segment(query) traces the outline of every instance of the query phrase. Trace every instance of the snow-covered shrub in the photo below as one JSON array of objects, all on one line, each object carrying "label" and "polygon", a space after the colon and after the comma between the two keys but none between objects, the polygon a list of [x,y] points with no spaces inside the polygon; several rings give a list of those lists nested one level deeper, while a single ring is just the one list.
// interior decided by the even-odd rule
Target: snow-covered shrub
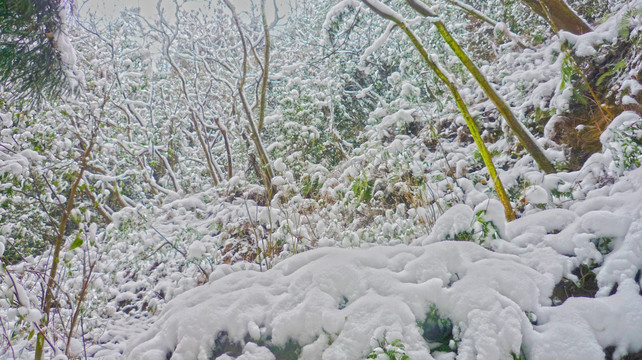
[{"label": "snow-covered shrub", "polygon": [[590,23],[593,23],[597,21],[603,21],[605,16],[614,12],[622,5],[620,2],[611,0],[572,0],[568,3],[574,10]]},{"label": "snow-covered shrub", "polygon": [[623,170],[628,170],[640,167],[642,159],[642,120],[639,115],[631,112],[625,112],[616,118],[600,137],[601,142],[606,149],[610,150],[617,166]]},{"label": "snow-covered shrub", "polygon": [[68,168],[68,162],[73,155],[72,142],[61,137],[56,137],[55,133],[72,135],[63,125],[45,121],[38,121],[38,116],[53,117],[59,115],[52,112],[36,113],[13,108],[0,109],[0,117],[3,123],[0,138],[3,147],[0,153],[0,225],[2,234],[6,239],[6,246],[2,261],[12,264],[29,256],[41,253],[55,237],[51,230],[50,216],[59,212],[59,201],[64,201],[64,195],[74,168]]},{"label": "snow-covered shrub", "polygon": [[[208,20],[197,13],[182,13],[180,29],[170,22],[163,31],[177,35],[169,49],[157,24],[126,13],[110,27],[93,29],[102,37],[78,36],[79,68],[84,72],[89,100],[57,105],[26,127],[21,111],[2,110],[2,200],[11,205],[0,211],[5,252],[17,238],[12,229],[43,243],[30,225],[50,221],[34,197],[27,201],[24,192],[43,193],[43,187],[33,186],[41,168],[57,193],[66,193],[85,132],[69,136],[56,125],[71,124],[85,113],[106,118],[95,150],[63,248],[55,318],[45,332],[58,340],[48,353],[67,351],[70,356],[122,358],[129,340],[131,358],[175,356],[229,358],[411,358],[525,358],[550,360],[550,353],[565,358],[599,359],[605,346],[617,346],[617,355],[639,350],[639,323],[632,314],[639,310],[639,225],[634,214],[639,214],[639,119],[627,112],[605,134],[605,153],[596,154],[581,171],[544,175],[510,136],[503,137],[500,116],[427,24],[421,19],[410,20],[424,43],[458,78],[463,94],[482,130],[522,219],[507,223],[457,110],[401,33],[366,11],[349,10],[327,29],[326,42],[320,40],[324,15],[331,2],[301,2],[304,13],[291,16],[293,26],[276,31],[269,87],[268,113],[262,134],[275,171],[275,194],[271,202],[250,163],[252,149],[242,137],[247,131],[236,100],[239,45],[227,12],[215,4]],[[559,165],[566,161],[547,120],[564,106],[576,75],[554,39],[541,48],[517,51],[503,40],[503,23],[494,29],[464,17],[446,1],[433,2],[456,36],[468,44],[482,70],[527,126]],[[38,249],[1,275],[0,317],[11,345],[1,346],[0,355],[31,358],[49,252]],[[517,20],[540,26],[523,30],[523,38],[550,33],[519,1],[472,1],[471,3],[517,30]],[[602,78],[624,105],[635,109],[639,84],[632,82],[637,64],[616,65]],[[593,270],[599,299],[563,299],[551,306],[553,284],[582,281],[582,265]],[[628,24],[593,33],[589,48],[608,45],[614,28],[627,29],[635,42],[638,16],[632,11]],[[212,185],[205,154],[210,154],[223,173],[218,186]],[[258,21],[244,26],[257,52],[262,45]],[[201,111],[204,152],[190,117],[191,109]],[[70,335],[68,322],[76,313],[84,327]],[[43,166],[26,148],[41,155],[54,148]],[[43,196],[47,210],[63,198]],[[258,65],[250,71],[247,84],[252,84],[260,70]],[[187,77],[188,93],[183,93],[179,70]],[[230,163],[221,129],[229,136]],[[31,172],[15,175],[15,162]],[[253,85],[247,86],[248,99],[257,95]],[[86,284],[84,303],[75,300]],[[167,53],[179,66],[172,71]],[[314,247],[368,248],[337,250]],[[160,47],[166,55],[153,54]]]},{"label": "snow-covered shrub", "polygon": [[[546,303],[553,284],[551,279],[520,263],[517,258],[491,252],[469,242],[440,242],[424,247],[374,247],[370,249],[319,249],[300,254],[280,263],[268,272],[234,272],[221,278],[214,277],[209,285],[197,288],[174,301],[156,326],[180,329],[181,336],[174,337],[153,327],[134,343],[130,357],[150,356],[155,353],[166,355],[196,357],[201,353],[207,356],[223,332],[230,339],[226,343],[244,344],[246,337],[268,339],[273,345],[283,347],[292,340],[301,348],[301,358],[317,358],[325,356],[337,359],[355,359],[367,357],[377,347],[400,354],[400,344],[409,358],[438,351],[465,354],[490,350],[498,359],[509,358],[511,353],[520,353],[521,336],[504,336],[515,331],[521,333],[522,323],[530,323],[518,307],[535,311],[539,302]],[[260,284],[268,284],[273,281],[285,284],[280,290],[270,292]],[[483,321],[467,317],[471,309],[476,309]],[[481,288],[484,295],[475,296]]]},{"label": "snow-covered shrub", "polygon": [[385,332],[382,340],[376,339],[377,347],[373,349],[371,353],[366,356],[367,359],[384,360],[410,360],[404,349],[404,346],[401,339],[392,340],[389,344]]}]

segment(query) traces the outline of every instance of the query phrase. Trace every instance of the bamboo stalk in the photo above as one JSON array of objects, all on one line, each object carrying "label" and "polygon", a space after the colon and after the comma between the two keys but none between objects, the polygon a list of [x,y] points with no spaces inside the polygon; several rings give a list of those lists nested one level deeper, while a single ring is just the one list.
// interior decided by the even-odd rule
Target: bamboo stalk
[{"label": "bamboo stalk", "polygon": [[420,14],[426,17],[435,18],[432,22],[442,37],[456,55],[482,88],[485,93],[505,119],[508,125],[518,138],[520,142],[533,158],[540,168],[545,172],[550,174],[556,172],[555,168],[545,155],[528,130],[521,124],[503,98],[499,95],[474,63],[452,36],[445,25],[427,5],[417,0],[406,0],[407,4]]},{"label": "bamboo stalk", "polygon": [[504,207],[506,217],[508,221],[514,220],[516,217],[507,194],[499,177],[492,161],[492,157],[481,137],[478,127],[468,109],[456,86],[439,66],[439,65],[432,60],[423,46],[413,32],[407,26],[400,16],[391,9],[381,3],[377,0],[363,0],[361,1],[379,15],[396,23],[398,27],[402,29],[419,52],[426,63],[435,73],[438,77],[449,89],[471,133],[475,143],[479,150],[485,165],[488,170],[501,203]]}]

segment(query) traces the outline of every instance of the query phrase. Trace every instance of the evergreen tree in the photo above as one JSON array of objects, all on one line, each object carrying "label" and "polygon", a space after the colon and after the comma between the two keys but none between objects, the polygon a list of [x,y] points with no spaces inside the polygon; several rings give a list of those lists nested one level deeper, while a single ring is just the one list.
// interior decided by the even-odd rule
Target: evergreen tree
[{"label": "evergreen tree", "polygon": [[61,0],[0,0],[0,89],[9,94],[10,100],[16,100],[39,99],[43,96],[54,96],[60,92],[64,77],[64,65],[56,43],[57,36],[61,30],[62,22],[60,16]]}]

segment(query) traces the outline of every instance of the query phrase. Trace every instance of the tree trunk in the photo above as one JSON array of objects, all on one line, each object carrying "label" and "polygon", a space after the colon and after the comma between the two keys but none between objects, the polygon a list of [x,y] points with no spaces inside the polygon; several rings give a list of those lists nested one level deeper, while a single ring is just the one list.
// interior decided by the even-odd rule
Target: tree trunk
[{"label": "tree trunk", "polygon": [[[248,122],[250,133],[250,137],[255,146],[261,167],[261,172],[263,176],[263,181],[266,188],[267,197],[269,202],[274,194],[274,188],[272,184],[272,179],[274,175],[267,152],[262,143],[259,130],[256,125],[252,114],[252,110],[245,96],[244,88],[247,74],[248,60],[248,47],[241,23],[236,13],[236,9],[230,0],[222,0],[231,12],[237,29],[239,34],[243,56],[241,68],[241,73],[239,82],[237,86],[238,91],[238,95],[241,101]],[[266,81],[267,72],[267,63],[265,63],[262,79]],[[265,98],[261,99],[261,110],[265,107]],[[269,49],[266,49],[265,58],[269,61]],[[269,46],[269,36],[266,40],[266,46]],[[264,17],[264,25],[267,24]],[[262,82],[267,85],[267,81]]]},{"label": "tree trunk", "polygon": [[262,23],[265,37],[264,50],[264,59],[262,68],[260,95],[259,110],[258,125],[257,123],[259,133],[262,131],[265,117],[266,99],[267,87],[269,79],[270,53],[270,48],[271,44],[270,39],[270,34],[266,15],[265,0],[262,0],[261,7]]},{"label": "tree trunk", "polygon": [[583,19],[572,9],[568,5],[564,0],[521,0],[527,5],[536,13],[547,21],[552,26],[555,31],[563,30],[580,35],[592,31],[592,29],[588,23]]}]

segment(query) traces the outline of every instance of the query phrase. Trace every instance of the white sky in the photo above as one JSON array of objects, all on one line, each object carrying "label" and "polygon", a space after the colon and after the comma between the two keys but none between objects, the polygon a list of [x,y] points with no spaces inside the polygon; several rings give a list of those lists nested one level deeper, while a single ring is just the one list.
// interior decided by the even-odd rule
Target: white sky
[{"label": "white sky", "polygon": [[[127,7],[131,8],[140,7],[142,16],[154,17],[157,13],[156,6],[158,0],[86,0],[86,4],[82,7],[84,11],[95,12],[99,17],[103,16],[107,19],[117,17],[121,10]],[[248,11],[251,7],[251,0],[230,0],[237,8],[237,12]],[[291,0],[276,0],[279,7],[279,15],[282,16],[288,12],[289,8],[288,4]],[[204,5],[208,1],[204,0],[193,0],[186,3],[186,8],[197,8]],[[273,0],[267,0],[267,6],[268,19],[273,19],[274,15],[274,11]],[[172,1],[168,0],[162,0],[165,7],[171,5]],[[260,0],[254,0],[255,4],[260,4]],[[213,2],[219,0],[212,0]]]}]

